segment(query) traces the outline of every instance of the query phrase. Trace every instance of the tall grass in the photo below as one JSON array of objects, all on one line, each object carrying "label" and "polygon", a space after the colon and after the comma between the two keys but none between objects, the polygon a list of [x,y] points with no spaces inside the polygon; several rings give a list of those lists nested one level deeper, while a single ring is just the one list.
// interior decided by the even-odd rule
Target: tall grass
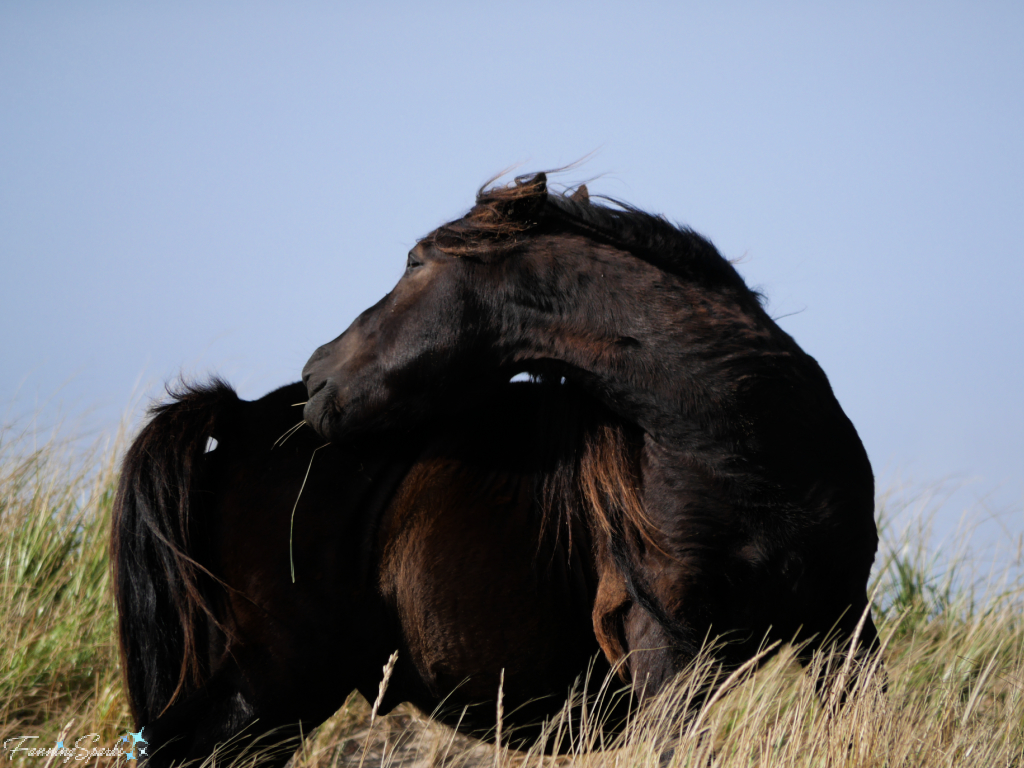
[{"label": "tall grass", "polygon": [[[810,678],[794,664],[792,649],[785,649],[765,666],[724,679],[707,660],[701,660],[669,690],[633,718],[623,735],[608,740],[599,727],[600,709],[592,709],[584,729],[558,717],[548,725],[571,745],[567,755],[553,758],[536,749],[520,752],[462,737],[404,706],[388,717],[371,719],[370,705],[355,695],[307,740],[292,762],[296,768],[349,765],[486,765],[675,766],[1024,766],[1024,581],[1013,563],[980,581],[962,551],[945,556],[927,549],[928,537],[911,502],[883,496],[879,510],[884,535],[873,584],[876,620],[885,646],[885,669],[863,673],[849,702],[838,714],[822,706]],[[117,665],[115,614],[109,586],[107,543],[116,469],[115,450],[95,450],[85,462],[52,442],[36,450],[7,431],[0,440],[0,739],[31,734],[39,747],[97,732],[100,746],[113,746],[130,724]],[[694,717],[681,719],[682,704],[702,684],[718,692]],[[18,757],[26,766],[41,758]],[[838,663],[824,656],[816,664]],[[95,764],[124,760],[100,758]],[[889,689],[881,694],[883,676]]]},{"label": "tall grass", "polygon": [[0,731],[4,738],[14,734],[38,735],[40,743],[51,740],[72,717],[88,732],[96,731],[111,741],[129,723],[117,666],[115,613],[109,585],[107,547],[116,468],[113,451],[92,450],[85,458],[53,441],[34,449],[29,439],[18,439],[9,429],[0,435],[0,700]]}]

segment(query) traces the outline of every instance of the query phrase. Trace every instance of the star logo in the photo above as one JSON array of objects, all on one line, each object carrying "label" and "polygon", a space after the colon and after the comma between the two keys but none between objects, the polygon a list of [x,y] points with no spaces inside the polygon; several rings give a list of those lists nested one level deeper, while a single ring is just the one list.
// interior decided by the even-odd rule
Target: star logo
[{"label": "star logo", "polygon": [[[144,726],[138,733],[129,732],[120,740],[123,742],[127,742],[130,736],[132,741],[131,750],[126,755],[127,759],[132,760],[136,759],[135,748],[138,744],[148,744],[148,742],[143,736]],[[143,755],[147,754],[144,747],[139,747],[139,753]]]}]

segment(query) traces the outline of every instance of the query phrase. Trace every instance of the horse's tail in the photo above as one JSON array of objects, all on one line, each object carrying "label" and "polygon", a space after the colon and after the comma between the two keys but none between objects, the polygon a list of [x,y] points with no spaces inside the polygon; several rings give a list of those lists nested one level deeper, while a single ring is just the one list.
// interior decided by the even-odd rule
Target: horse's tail
[{"label": "horse's tail", "polygon": [[111,543],[112,576],[118,613],[122,668],[135,724],[143,726],[158,717],[181,693],[199,685],[208,671],[205,657],[214,632],[221,628],[214,614],[210,588],[214,581],[202,564],[202,492],[206,447],[240,401],[234,391],[222,381],[215,380],[204,386],[185,386],[171,393],[172,402],[151,408],[152,418],[132,444],[125,457],[114,504]]}]

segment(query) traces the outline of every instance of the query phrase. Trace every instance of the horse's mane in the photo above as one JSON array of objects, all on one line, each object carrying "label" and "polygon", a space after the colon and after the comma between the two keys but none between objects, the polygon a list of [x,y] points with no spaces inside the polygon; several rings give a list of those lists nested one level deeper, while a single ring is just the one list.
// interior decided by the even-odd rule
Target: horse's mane
[{"label": "horse's mane", "polygon": [[492,179],[479,189],[472,209],[460,218],[441,226],[421,240],[450,255],[471,256],[485,251],[500,252],[511,250],[520,245],[528,234],[577,233],[627,251],[659,268],[707,288],[730,290],[762,300],[760,296],[748,288],[742,278],[710,241],[689,227],[674,224],[661,215],[651,214],[615,198],[601,196],[602,203],[595,202],[583,186],[559,192],[547,190],[547,173],[541,172],[533,175],[519,176],[510,184],[495,184]]}]

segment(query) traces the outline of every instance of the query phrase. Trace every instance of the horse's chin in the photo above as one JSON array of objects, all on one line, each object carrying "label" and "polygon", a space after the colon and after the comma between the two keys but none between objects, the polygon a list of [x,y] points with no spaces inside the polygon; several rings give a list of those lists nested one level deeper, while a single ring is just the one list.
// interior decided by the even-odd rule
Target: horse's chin
[{"label": "horse's chin", "polygon": [[333,442],[338,440],[340,436],[342,416],[342,409],[339,402],[339,394],[333,382],[326,381],[309,397],[303,409],[303,417],[306,423],[322,437]]},{"label": "horse's chin", "polygon": [[353,398],[351,393],[346,387],[339,387],[332,379],[314,389],[303,409],[303,417],[306,423],[323,438],[335,444],[339,444],[356,440],[362,442],[373,440],[374,434],[387,431],[387,424],[380,414],[373,411],[362,398]]}]

